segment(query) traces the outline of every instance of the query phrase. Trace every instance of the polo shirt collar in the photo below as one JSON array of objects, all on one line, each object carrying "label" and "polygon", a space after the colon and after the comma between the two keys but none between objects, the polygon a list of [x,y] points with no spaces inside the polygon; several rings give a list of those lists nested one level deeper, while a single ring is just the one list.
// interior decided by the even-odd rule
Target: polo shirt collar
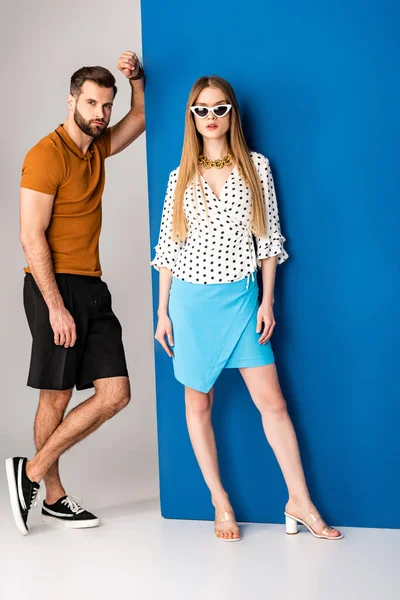
[{"label": "polo shirt collar", "polygon": [[93,155],[93,147],[91,143],[87,152],[85,156],[71,138],[66,131],[61,123],[56,129],[56,133],[60,136],[65,144],[69,149],[71,151],[77,156],[82,159],[86,160],[90,160]]}]

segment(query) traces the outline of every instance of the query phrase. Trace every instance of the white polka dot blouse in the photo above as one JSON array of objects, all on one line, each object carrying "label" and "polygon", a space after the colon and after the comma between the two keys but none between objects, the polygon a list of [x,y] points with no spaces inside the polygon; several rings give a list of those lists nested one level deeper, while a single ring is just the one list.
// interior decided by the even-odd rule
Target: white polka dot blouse
[{"label": "white polka dot blouse", "polygon": [[158,271],[162,266],[170,269],[174,276],[187,282],[207,284],[233,282],[246,277],[260,267],[262,259],[275,256],[279,265],[289,257],[283,246],[286,240],[281,233],[274,183],[268,158],[256,152],[250,154],[260,177],[268,220],[268,235],[260,237],[253,235],[251,224],[250,207],[250,191],[235,166],[217,199],[204,178],[200,176],[204,191],[206,207],[198,178],[185,191],[184,205],[188,228],[188,237],[183,243],[172,240],[172,221],[174,193],[177,181],[179,167],[170,173],[163,209],[158,243],[155,247],[156,254],[151,264]]}]

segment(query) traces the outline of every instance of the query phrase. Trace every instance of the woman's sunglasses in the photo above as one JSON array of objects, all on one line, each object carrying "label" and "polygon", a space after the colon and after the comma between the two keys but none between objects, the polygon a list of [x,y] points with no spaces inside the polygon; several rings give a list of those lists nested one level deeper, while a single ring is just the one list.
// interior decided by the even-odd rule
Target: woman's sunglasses
[{"label": "woman's sunglasses", "polygon": [[191,106],[190,109],[196,116],[203,119],[209,116],[210,110],[216,117],[220,118],[225,117],[233,106],[230,104],[222,104],[213,107],[199,106]]}]

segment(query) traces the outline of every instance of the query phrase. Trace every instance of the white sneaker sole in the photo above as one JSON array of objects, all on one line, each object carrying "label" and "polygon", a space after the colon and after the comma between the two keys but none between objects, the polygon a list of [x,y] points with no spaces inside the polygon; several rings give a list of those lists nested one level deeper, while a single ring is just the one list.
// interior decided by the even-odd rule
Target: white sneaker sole
[{"label": "white sneaker sole", "polygon": [[28,530],[25,524],[21,515],[18,497],[17,483],[15,477],[13,458],[8,458],[5,462],[6,466],[6,470],[9,493],[11,506],[12,511],[15,523],[17,527],[21,534],[25,536],[28,534]]},{"label": "white sneaker sole", "polygon": [[51,524],[59,526],[66,528],[75,529],[92,528],[100,525],[100,519],[96,519],[88,521],[71,521],[71,522],[55,517],[44,515],[42,513],[41,519],[44,523]]}]

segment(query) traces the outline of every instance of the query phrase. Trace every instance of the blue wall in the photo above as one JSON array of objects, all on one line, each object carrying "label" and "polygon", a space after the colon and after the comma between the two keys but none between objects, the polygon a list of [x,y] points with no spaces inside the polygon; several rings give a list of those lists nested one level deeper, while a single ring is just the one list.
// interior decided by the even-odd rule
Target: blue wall
[{"label": "blue wall", "polygon": [[[394,1],[344,0],[337,2],[255,0],[247,4],[233,0],[215,5],[177,1],[143,0],[142,5],[144,58],[147,74],[146,103],[150,206],[151,246],[156,245],[163,199],[169,172],[179,164],[186,101],[192,83],[203,74],[217,74],[228,79],[237,92],[249,146],[270,157],[276,184],[283,231],[291,259],[278,268],[275,309],[277,323],[273,343],[281,384],[295,425],[312,497],[327,520],[339,525],[400,528],[396,499],[400,496],[400,451],[399,446],[400,400],[397,382],[399,370],[399,189],[399,57],[398,26],[400,10]],[[259,416],[237,371],[225,371],[217,382],[214,418],[223,477],[239,520],[282,523],[287,490],[274,456],[264,437]],[[172,363],[156,344],[157,399],[162,515],[171,518],[212,519],[213,515],[209,495],[192,452],[185,424],[183,389],[173,378]],[[158,274],[153,272],[155,309],[158,292]]]}]

